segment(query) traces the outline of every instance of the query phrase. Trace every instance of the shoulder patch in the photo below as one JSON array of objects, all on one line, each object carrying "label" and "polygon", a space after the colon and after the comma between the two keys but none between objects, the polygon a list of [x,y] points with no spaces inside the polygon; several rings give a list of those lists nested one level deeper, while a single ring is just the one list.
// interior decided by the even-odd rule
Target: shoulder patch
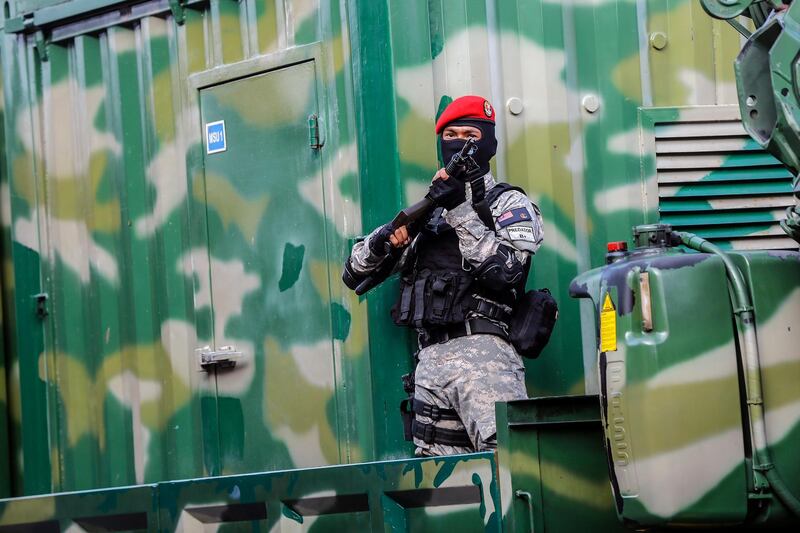
[{"label": "shoulder patch", "polygon": [[512,209],[501,214],[496,220],[498,227],[505,227],[515,223],[524,222],[530,222],[533,217],[525,207]]},{"label": "shoulder patch", "polygon": [[512,226],[507,229],[509,237],[512,241],[525,241],[535,243],[536,241],[533,228],[528,226],[523,226]]}]

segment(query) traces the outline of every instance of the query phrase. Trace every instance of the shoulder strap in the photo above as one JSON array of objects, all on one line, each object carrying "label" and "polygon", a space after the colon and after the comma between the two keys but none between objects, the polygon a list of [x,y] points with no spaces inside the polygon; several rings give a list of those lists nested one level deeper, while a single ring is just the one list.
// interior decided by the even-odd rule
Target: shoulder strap
[{"label": "shoulder strap", "polygon": [[515,190],[522,193],[526,195],[525,191],[520,187],[509,184],[504,182],[500,182],[487,192],[485,198],[490,207],[502,194],[511,190]]},{"label": "shoulder strap", "polygon": [[515,190],[525,194],[524,190],[518,187],[505,183],[497,183],[493,188],[486,193],[481,201],[473,205],[479,217],[486,226],[494,232],[496,229],[493,215],[492,217],[490,206],[504,193],[511,190]]},{"label": "shoulder strap", "polygon": [[484,194],[481,194],[482,199],[478,202],[472,204],[482,222],[492,231],[496,230],[493,215],[492,217],[490,206],[504,193],[511,190],[515,190],[525,194],[524,190],[518,187],[505,183],[497,183],[493,188]]},{"label": "shoulder strap", "polygon": [[473,208],[475,209],[478,216],[486,227],[493,231],[497,230],[496,229],[493,217],[490,210],[488,201],[484,197],[484,199],[477,203],[473,204]]}]

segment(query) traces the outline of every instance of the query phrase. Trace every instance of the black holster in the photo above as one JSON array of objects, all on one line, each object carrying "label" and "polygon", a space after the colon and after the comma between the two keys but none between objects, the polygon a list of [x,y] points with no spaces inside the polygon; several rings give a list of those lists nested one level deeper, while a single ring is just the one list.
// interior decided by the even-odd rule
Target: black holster
[{"label": "black holster", "polygon": [[415,416],[412,409],[414,394],[415,371],[410,373],[402,376],[403,388],[408,397],[400,402],[400,409],[403,423],[404,433],[404,439],[407,441],[413,441],[412,425]]}]

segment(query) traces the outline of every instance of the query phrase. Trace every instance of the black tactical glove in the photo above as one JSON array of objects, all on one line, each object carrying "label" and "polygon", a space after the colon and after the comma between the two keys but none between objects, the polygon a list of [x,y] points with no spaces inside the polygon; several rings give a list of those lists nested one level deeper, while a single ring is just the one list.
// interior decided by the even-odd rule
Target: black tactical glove
[{"label": "black tactical glove", "polygon": [[388,254],[390,250],[390,244],[389,237],[394,233],[394,229],[391,223],[388,223],[384,225],[375,233],[369,238],[368,246],[371,253],[376,256],[382,257]]},{"label": "black tactical glove", "polygon": [[433,181],[426,196],[429,199],[437,206],[443,207],[448,210],[450,210],[466,201],[465,183],[458,179],[451,177],[447,179],[437,179]]}]

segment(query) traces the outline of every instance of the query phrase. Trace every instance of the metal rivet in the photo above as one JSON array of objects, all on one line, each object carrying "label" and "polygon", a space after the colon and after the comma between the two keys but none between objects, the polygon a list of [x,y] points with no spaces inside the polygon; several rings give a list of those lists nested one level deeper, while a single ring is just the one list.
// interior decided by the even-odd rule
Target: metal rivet
[{"label": "metal rivet", "polygon": [[668,43],[668,39],[665,33],[661,32],[654,32],[650,34],[649,40],[652,47],[657,50],[661,50],[665,48]]},{"label": "metal rivet", "polygon": [[521,114],[524,108],[523,104],[520,98],[514,97],[510,97],[506,103],[506,107],[512,115],[517,115]]},{"label": "metal rivet", "polygon": [[582,104],[585,110],[590,113],[594,113],[598,110],[600,106],[600,102],[596,95],[592,94],[587,94],[582,99]]}]

